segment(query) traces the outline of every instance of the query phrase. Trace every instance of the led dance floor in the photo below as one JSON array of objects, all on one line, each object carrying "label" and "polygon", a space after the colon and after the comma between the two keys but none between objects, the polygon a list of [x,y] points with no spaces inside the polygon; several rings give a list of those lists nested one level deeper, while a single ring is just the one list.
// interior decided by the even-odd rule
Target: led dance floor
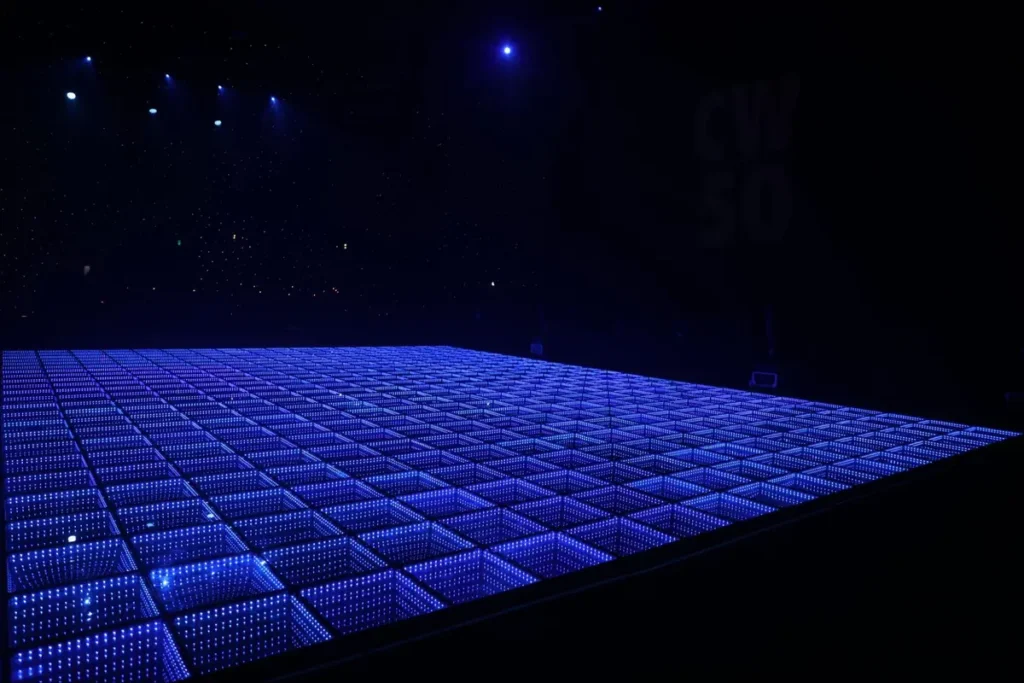
[{"label": "led dance floor", "polygon": [[229,349],[3,353],[2,395],[8,675],[13,681],[170,681],[200,676],[533,584],[806,502],[1015,436],[1010,432],[450,348]]}]

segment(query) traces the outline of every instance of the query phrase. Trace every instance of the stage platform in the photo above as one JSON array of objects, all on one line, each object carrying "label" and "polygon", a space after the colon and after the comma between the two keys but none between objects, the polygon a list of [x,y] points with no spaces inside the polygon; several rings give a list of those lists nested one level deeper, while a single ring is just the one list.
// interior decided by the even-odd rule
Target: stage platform
[{"label": "stage platform", "polygon": [[[705,552],[838,506],[999,448],[1016,433],[948,422],[444,347],[6,351],[1,372],[5,575],[8,602],[4,681],[167,681],[244,675],[256,679],[329,674],[337,663],[472,622],[496,639],[494,623],[531,605],[562,602],[595,610],[626,577],[653,576]],[[632,595],[671,604],[690,591],[694,606],[714,599],[690,578],[666,593],[666,582],[638,584]],[[755,565],[748,570],[764,580],[770,572]],[[747,615],[762,625],[771,615]]]}]

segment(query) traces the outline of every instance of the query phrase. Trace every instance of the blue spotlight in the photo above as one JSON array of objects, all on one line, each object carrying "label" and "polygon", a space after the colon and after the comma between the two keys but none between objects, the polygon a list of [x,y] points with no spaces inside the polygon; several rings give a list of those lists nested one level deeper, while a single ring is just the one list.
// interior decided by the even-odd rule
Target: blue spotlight
[{"label": "blue spotlight", "polygon": [[75,100],[77,95],[73,92],[68,92],[67,91],[66,96],[68,100]]},{"label": "blue spotlight", "polygon": [[503,54],[506,56],[510,56],[512,53],[512,47],[508,45],[505,45],[502,50]]},{"label": "blue spotlight", "polygon": [[165,80],[168,80],[168,82],[171,78],[169,74],[165,74]]},{"label": "blue spotlight", "polygon": [[214,125],[217,127],[219,127],[222,125],[222,121],[218,119],[214,121]]},{"label": "blue spotlight", "polygon": [[86,62],[91,63],[92,61],[92,57],[90,56],[86,56],[85,59]]},{"label": "blue spotlight", "polygon": [[157,113],[157,109],[155,108],[150,108],[148,111],[149,114],[154,115]]},{"label": "blue spotlight", "polygon": [[223,89],[224,89],[222,85],[218,85],[217,87],[218,91],[223,91]]},{"label": "blue spotlight", "polygon": [[277,103],[277,99],[275,96],[271,96],[270,98],[270,102],[273,104],[275,104]]}]

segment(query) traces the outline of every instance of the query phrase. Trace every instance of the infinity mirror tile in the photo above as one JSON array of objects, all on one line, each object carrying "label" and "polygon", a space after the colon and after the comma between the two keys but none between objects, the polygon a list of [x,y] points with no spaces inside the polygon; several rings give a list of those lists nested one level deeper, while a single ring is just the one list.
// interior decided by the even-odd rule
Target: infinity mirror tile
[{"label": "infinity mirror tile", "polygon": [[2,438],[8,657],[5,668],[12,681],[174,681],[219,671],[539,583],[796,506],[1016,436],[1006,431],[444,347],[3,352]]}]

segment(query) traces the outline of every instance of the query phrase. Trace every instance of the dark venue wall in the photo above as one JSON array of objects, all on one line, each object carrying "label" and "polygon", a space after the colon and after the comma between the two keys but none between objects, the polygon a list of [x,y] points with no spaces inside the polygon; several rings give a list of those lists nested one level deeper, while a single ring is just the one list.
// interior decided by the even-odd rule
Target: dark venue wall
[{"label": "dark venue wall", "polygon": [[54,12],[17,2],[0,9],[8,103],[2,116],[3,191],[0,195],[0,342],[5,348],[445,343],[524,354],[539,339],[548,358],[740,387],[755,367],[778,371],[784,393],[994,423],[1009,419],[1002,396],[1024,382],[1020,376],[1019,233],[1003,202],[1011,184],[997,158],[1014,158],[1007,133],[1009,45],[982,22],[932,8],[928,17],[831,14],[756,4],[595,3],[381,3],[342,10],[259,2],[186,7],[76,8]]}]

